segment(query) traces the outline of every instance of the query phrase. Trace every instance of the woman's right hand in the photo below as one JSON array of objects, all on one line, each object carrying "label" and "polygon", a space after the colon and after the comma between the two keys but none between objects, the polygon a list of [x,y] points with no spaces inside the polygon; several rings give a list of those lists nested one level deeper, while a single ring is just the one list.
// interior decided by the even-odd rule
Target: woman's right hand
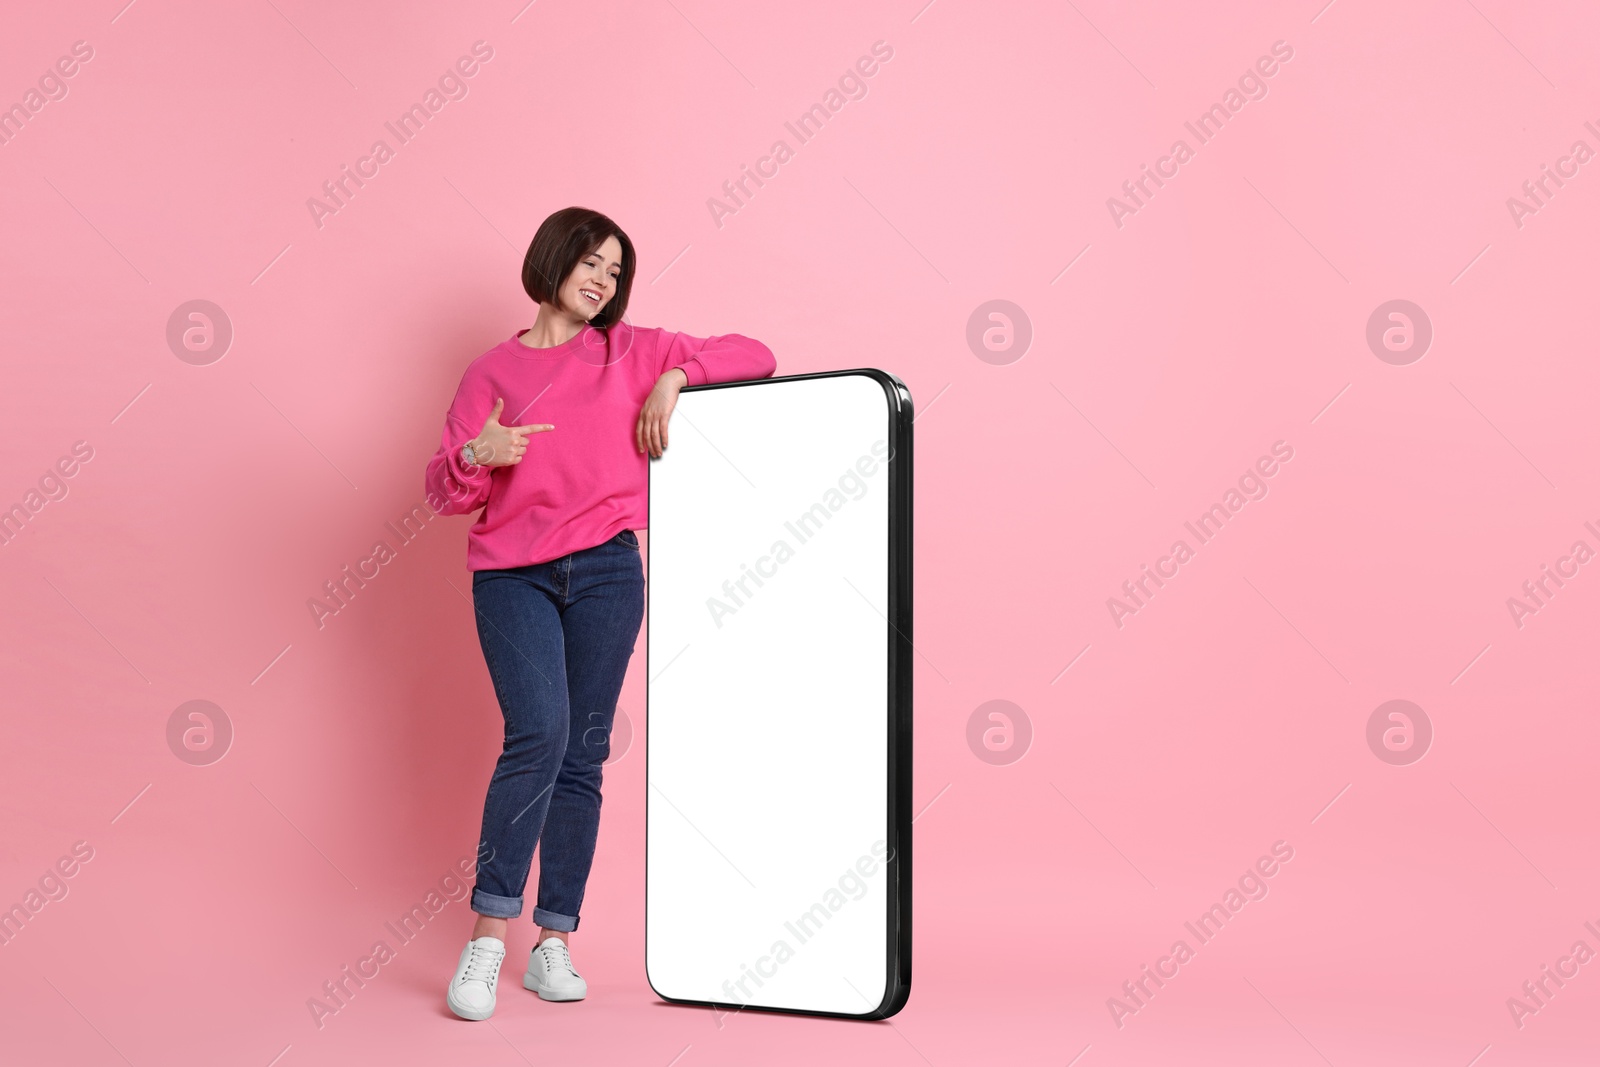
[{"label": "woman's right hand", "polygon": [[551,424],[533,424],[518,426],[503,426],[499,420],[504,404],[503,398],[497,398],[494,407],[487,418],[479,435],[472,443],[473,451],[479,465],[493,467],[513,465],[520,463],[527,448],[528,434],[552,431],[555,427]]}]

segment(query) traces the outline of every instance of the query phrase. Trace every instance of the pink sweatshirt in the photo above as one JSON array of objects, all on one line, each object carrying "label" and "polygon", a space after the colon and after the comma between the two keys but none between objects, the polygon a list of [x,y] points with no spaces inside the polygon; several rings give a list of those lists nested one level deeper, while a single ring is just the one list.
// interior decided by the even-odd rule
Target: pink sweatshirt
[{"label": "pink sweatshirt", "polygon": [[[577,550],[602,544],[624,529],[647,528],[647,453],[638,451],[634,432],[642,405],[662,373],[680,367],[691,385],[770,377],[777,367],[773,353],[762,343],[734,334],[701,339],[656,328],[640,329],[621,323],[603,331],[585,327],[567,343],[544,350],[523,345],[516,333],[468,364],[446,418],[439,448],[426,467],[427,505],[441,516],[483,510],[468,532],[468,565],[471,570],[511,568],[552,560]],[[498,467],[466,466],[460,454],[462,445],[480,433],[497,397],[503,397],[502,425],[553,424],[554,430],[530,434],[526,454],[519,464]]]}]

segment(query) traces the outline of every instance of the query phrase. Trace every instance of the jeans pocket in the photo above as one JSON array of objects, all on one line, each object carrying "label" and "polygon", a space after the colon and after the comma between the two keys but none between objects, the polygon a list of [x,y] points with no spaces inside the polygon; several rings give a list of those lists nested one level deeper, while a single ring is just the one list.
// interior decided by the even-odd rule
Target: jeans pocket
[{"label": "jeans pocket", "polygon": [[637,551],[641,548],[636,534],[630,529],[624,529],[617,534],[613,539],[614,542],[619,543]]}]

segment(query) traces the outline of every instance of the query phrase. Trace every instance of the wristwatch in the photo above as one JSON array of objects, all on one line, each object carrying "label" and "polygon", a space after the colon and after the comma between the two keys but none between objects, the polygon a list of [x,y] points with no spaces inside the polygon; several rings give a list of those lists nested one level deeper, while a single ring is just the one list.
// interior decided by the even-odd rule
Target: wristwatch
[{"label": "wristwatch", "polygon": [[464,463],[469,466],[473,466],[477,465],[477,458],[473,448],[473,444],[470,440],[462,446],[461,453],[461,457]]}]

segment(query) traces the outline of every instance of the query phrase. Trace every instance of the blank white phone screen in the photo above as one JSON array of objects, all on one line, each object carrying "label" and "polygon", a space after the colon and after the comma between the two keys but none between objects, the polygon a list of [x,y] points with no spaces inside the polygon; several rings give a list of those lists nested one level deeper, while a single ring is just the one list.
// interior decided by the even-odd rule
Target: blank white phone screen
[{"label": "blank white phone screen", "polygon": [[864,374],[742,384],[679,394],[664,456],[651,462],[648,551],[646,967],[653,989],[668,999],[847,1014],[867,1014],[883,1000],[887,976],[888,625],[890,409],[883,384]]}]

